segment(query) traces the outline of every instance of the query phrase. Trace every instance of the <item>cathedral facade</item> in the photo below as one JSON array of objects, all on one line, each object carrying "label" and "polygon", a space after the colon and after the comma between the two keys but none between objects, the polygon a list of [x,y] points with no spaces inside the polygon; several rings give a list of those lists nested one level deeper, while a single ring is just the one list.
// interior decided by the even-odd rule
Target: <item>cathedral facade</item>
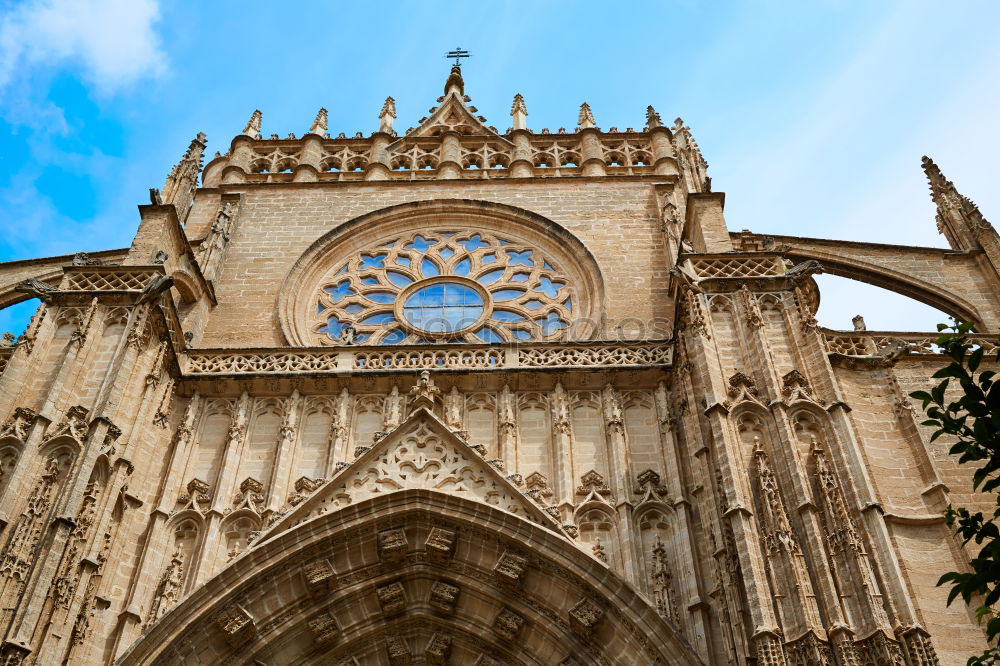
[{"label": "cathedral facade", "polygon": [[204,135],[198,136],[141,213],[133,243],[125,249],[0,264],[0,307],[34,297],[42,303],[24,334],[0,342],[0,664],[345,664],[606,665],[670,664],[908,666],[962,663],[986,643],[971,611],[934,585],[943,572],[963,568],[968,555],[942,521],[947,504],[975,504],[968,476],[929,435],[907,393],[926,386],[940,364],[931,332],[832,331],[818,326],[816,273],[824,271],[887,287],[978,325],[983,344],[1000,329],[1000,237],[978,210],[924,158],[948,250],[730,232],[698,146],[681,120],[668,127],[650,106],[643,129],[600,129],[585,103],[574,131],[529,130],[524,99],[514,97],[511,129],[501,133],[476,113],[456,66],[429,117],[400,132],[390,97],[374,134],[330,137],[323,109],[304,136],[262,138],[260,111],[222,154],[203,165]]}]

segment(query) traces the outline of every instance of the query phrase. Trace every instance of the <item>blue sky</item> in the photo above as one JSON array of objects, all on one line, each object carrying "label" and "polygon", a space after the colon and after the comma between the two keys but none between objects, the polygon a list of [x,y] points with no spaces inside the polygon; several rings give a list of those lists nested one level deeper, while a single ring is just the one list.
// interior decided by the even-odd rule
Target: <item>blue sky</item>
[{"label": "blue sky", "polygon": [[[416,124],[439,95],[449,67],[442,54],[459,44],[474,54],[464,65],[467,92],[492,125],[505,130],[513,93],[525,95],[531,129],[574,127],[580,102],[589,101],[600,126],[641,127],[649,103],[667,119],[683,116],[709,160],[714,189],[727,192],[726,218],[730,229],[942,247],[919,159],[926,152],[992,219],[1000,219],[994,155],[999,154],[1000,3],[992,2],[723,2],[393,2],[377,3],[113,0],[0,0],[0,209],[3,213],[0,261],[127,246],[138,220],[136,205],[144,202],[199,130],[208,133],[209,153],[224,151],[256,107],[264,113],[263,133],[304,134],[320,105],[330,110],[330,132],[372,132],[385,96],[396,97],[400,130]],[[928,307],[838,278],[822,276],[821,323],[849,329],[852,314],[863,313],[871,329],[929,329],[940,316]],[[0,311],[0,331],[23,327],[24,307]]]}]

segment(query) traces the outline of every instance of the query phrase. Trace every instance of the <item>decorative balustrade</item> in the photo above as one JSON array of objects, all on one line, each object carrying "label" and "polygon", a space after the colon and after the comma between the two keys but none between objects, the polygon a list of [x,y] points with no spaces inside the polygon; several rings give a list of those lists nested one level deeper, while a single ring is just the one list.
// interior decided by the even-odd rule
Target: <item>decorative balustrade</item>
[{"label": "decorative balustrade", "polygon": [[[864,331],[860,332],[838,332],[824,329],[827,351],[845,356],[880,356],[899,353],[918,355],[939,355],[941,351],[937,344],[938,334]],[[970,342],[983,346],[988,354],[993,354],[1000,350],[1000,344],[996,335],[982,334],[973,334],[968,336]]]},{"label": "decorative balustrade", "polygon": [[88,266],[67,268],[62,283],[58,289],[65,291],[137,291],[143,289],[154,276],[164,271],[140,267],[130,268],[119,266]]},{"label": "decorative balustrade", "polygon": [[699,278],[740,278],[773,277],[780,276],[787,271],[780,255],[776,254],[754,253],[734,256],[730,255],[700,255],[690,261],[690,265],[695,275]]},{"label": "decorative balustrade", "polygon": [[[315,181],[358,181],[371,179],[370,167],[382,164],[379,180],[427,180],[440,178],[439,165],[445,162],[460,165],[460,179],[486,179],[516,177],[548,177],[594,175],[594,171],[583,172],[584,139],[580,133],[528,134],[525,147],[515,147],[508,135],[460,137],[459,150],[447,160],[444,154],[444,142],[438,137],[403,137],[395,140],[386,147],[380,147],[374,138],[353,137],[323,138],[317,150],[307,149],[305,139],[254,139],[248,155],[235,160],[232,153],[218,156],[204,168],[206,185],[213,186],[221,182],[265,183]],[[662,173],[677,174],[676,165],[655,168],[653,139],[647,132],[615,132],[600,135],[593,160],[604,163],[601,175],[614,176]],[[297,173],[302,165],[311,167],[308,177]],[[516,171],[511,168],[516,161],[521,161],[521,170]]]},{"label": "decorative balustrade", "polygon": [[342,374],[412,370],[464,370],[468,371],[498,369],[557,368],[565,369],[598,367],[615,368],[666,366],[670,364],[672,351],[670,343],[660,342],[584,343],[545,343],[498,345],[427,345],[390,348],[384,347],[358,347],[251,350],[200,350],[190,352],[183,366],[184,373],[191,377],[242,374],[274,374],[307,372]]}]

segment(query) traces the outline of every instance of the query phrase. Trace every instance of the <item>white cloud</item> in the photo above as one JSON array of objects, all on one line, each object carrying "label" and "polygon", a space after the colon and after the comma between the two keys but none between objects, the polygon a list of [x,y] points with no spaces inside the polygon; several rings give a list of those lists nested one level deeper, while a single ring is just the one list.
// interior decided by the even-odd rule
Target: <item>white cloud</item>
[{"label": "white cloud", "polygon": [[32,0],[16,7],[0,19],[0,90],[34,66],[57,66],[67,64],[81,69],[82,76],[103,92],[111,92],[148,75],[156,75],[163,71],[165,60],[154,25],[159,13],[158,0]]}]

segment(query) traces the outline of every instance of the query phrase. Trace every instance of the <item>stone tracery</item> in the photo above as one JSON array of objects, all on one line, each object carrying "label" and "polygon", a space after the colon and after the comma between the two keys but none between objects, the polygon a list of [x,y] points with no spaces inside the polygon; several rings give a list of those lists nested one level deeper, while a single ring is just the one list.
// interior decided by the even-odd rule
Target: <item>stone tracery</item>
[{"label": "stone tracery", "polygon": [[323,279],[318,296],[316,332],[324,335],[325,343],[341,342],[348,326],[354,330],[352,343],[383,344],[447,341],[458,342],[495,342],[534,339],[561,339],[572,321],[576,288],[558,267],[558,263],[528,243],[469,228],[437,231],[423,230],[382,241],[339,264]]}]

